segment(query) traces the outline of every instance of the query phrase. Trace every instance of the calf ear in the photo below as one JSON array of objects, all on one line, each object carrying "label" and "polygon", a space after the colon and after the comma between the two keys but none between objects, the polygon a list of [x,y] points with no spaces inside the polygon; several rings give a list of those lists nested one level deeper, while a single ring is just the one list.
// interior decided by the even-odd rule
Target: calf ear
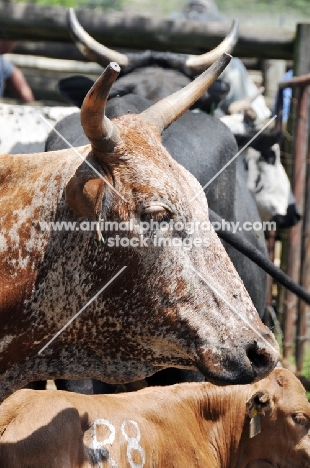
[{"label": "calf ear", "polygon": [[[91,221],[99,221],[102,210],[102,205],[105,189],[105,183],[101,178],[91,179],[84,177],[72,177],[66,187],[66,200],[68,205],[75,214],[83,218],[87,218]],[[98,240],[101,240],[101,235],[98,230]]]},{"label": "calf ear", "polygon": [[251,418],[255,417],[257,415],[264,415],[267,411],[271,409],[271,398],[268,392],[264,390],[257,392],[251,396],[251,398],[247,401],[246,405],[246,409],[247,415]]}]

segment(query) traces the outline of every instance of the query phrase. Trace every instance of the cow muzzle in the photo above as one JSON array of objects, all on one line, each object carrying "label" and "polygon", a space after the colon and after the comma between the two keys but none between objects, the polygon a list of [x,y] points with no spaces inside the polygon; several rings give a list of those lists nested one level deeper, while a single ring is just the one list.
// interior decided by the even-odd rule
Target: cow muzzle
[{"label": "cow muzzle", "polygon": [[266,377],[276,366],[280,357],[278,344],[270,331],[268,330],[262,334],[257,336],[257,340],[251,342],[244,340],[231,346],[225,346],[214,351],[215,348],[209,349],[205,346],[199,349],[198,354],[199,360],[196,365],[205,376],[206,380],[218,385],[243,384],[248,384]]}]

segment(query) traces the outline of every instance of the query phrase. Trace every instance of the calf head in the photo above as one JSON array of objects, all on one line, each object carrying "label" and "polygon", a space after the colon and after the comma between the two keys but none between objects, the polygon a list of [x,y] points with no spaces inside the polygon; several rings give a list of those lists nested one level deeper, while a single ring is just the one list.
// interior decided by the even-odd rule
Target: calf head
[{"label": "calf head", "polygon": [[[269,467],[294,468],[307,468],[310,464],[310,406],[305,394],[305,390],[298,379],[289,371],[281,368],[274,371],[265,379],[254,385],[258,389],[247,402],[247,411],[249,418],[261,418],[261,431],[251,439],[248,438],[248,427],[246,431],[244,444],[246,456],[238,466],[245,466],[249,468],[265,468]],[[249,458],[251,462],[246,463]]]},{"label": "calf head", "polygon": [[[262,377],[271,371],[278,358],[277,344],[269,330],[261,323],[245,289],[217,236],[208,222],[208,206],[204,193],[195,178],[173,160],[161,144],[160,133],[188,108],[197,97],[219,73],[228,59],[224,57],[206,72],[185,88],[157,103],[139,115],[126,115],[110,121],[103,115],[110,88],[117,75],[118,65],[111,64],[92,88],[83,103],[81,118],[85,133],[91,143],[91,152],[87,158],[96,168],[96,174],[84,163],[78,167],[75,174],[67,184],[66,199],[72,211],[78,216],[101,222],[97,229],[97,239],[104,238],[94,259],[88,251],[87,261],[97,266],[97,273],[92,273],[92,280],[97,282],[97,290],[102,284],[102,275],[103,269],[107,278],[118,268],[126,265],[122,283],[113,288],[111,298],[93,306],[96,316],[96,331],[84,339],[84,345],[96,350],[105,365],[104,381],[117,382],[134,380],[169,366],[193,369],[197,367],[211,381],[223,383],[246,383]],[[106,221],[122,224],[123,232],[117,232],[119,239],[105,225]],[[90,322],[84,328],[95,328]],[[104,340],[104,350],[99,350]]]}]

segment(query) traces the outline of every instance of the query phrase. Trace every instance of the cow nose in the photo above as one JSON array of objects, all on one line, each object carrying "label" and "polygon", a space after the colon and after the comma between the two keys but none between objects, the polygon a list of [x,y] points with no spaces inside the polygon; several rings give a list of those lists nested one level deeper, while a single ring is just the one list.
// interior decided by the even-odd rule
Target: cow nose
[{"label": "cow nose", "polygon": [[268,366],[269,356],[261,352],[263,351],[259,349],[256,343],[252,345],[247,349],[246,354],[251,363],[253,367],[259,370]]},{"label": "cow nose", "polygon": [[233,342],[221,348],[211,347],[206,344],[198,349],[197,354],[198,357],[197,366],[201,372],[205,375],[206,380],[219,385],[242,384],[248,384],[266,377],[276,366],[280,356],[279,351],[279,346],[271,332],[264,325],[255,336],[244,336],[237,342]]},{"label": "cow nose", "polygon": [[273,339],[269,346],[269,341],[266,336],[266,341],[260,344],[256,341],[249,345],[246,350],[246,355],[250,362],[255,376],[255,380],[258,380],[264,377],[270,372],[272,371],[277,363],[278,357],[278,348],[275,348]]}]

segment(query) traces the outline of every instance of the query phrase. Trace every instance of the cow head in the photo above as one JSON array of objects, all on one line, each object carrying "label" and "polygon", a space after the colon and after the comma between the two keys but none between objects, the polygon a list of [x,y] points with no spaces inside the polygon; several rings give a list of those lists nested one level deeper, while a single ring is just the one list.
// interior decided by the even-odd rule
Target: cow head
[{"label": "cow head", "polygon": [[[93,259],[90,251],[87,261],[96,263],[97,272],[92,276],[98,279],[98,271],[104,270],[110,274],[117,268],[126,265],[122,284],[113,289],[113,298],[96,307],[96,318],[105,315],[104,325],[96,325],[96,336],[89,335],[89,347],[98,349],[103,338],[106,344],[101,356],[112,365],[106,365],[104,377],[105,381],[127,381],[139,378],[165,367],[198,368],[211,381],[223,383],[246,383],[262,377],[271,371],[278,358],[277,344],[269,330],[261,323],[245,289],[216,234],[208,225],[208,213],[207,200],[196,179],[173,160],[161,144],[160,134],[198,98],[221,71],[230,58],[223,56],[218,62],[184,89],[164,99],[138,115],[129,114],[110,121],[104,114],[108,93],[119,71],[116,64],[109,65],[85,98],[81,112],[81,119],[84,130],[91,143],[91,152],[88,157],[97,170],[96,174],[83,162],[67,184],[66,201],[77,216],[104,223],[97,230],[97,240],[103,236],[104,242],[100,244],[100,255]],[[105,227],[104,221],[114,221],[125,226],[120,234],[124,241],[117,243],[116,236]],[[133,222],[131,230],[123,223]],[[195,223],[195,228],[188,229],[189,223]]]},{"label": "cow head", "polygon": [[[186,86],[190,80],[209,66],[224,53],[230,53],[235,45],[238,35],[238,21],[234,20],[231,29],[221,44],[211,51],[201,55],[186,55],[164,52],[147,51],[135,53],[123,54],[108,48],[94,40],[82,27],[77,18],[72,8],[68,10],[67,18],[68,28],[72,38],[80,52],[88,59],[96,62],[105,67],[111,60],[120,64],[122,68],[121,72],[123,76],[118,81],[111,91],[110,98],[121,96],[132,93],[153,101],[157,101]],[[57,85],[58,91],[65,101],[80,107],[85,96],[93,83],[89,78],[81,76],[72,76],[60,80]],[[193,104],[193,108],[198,108],[209,113],[223,100],[229,91],[229,85],[222,80],[218,80]]]},{"label": "cow head", "polygon": [[[271,332],[262,324],[252,303],[217,236],[208,223],[208,207],[204,193],[195,178],[173,160],[161,143],[161,132],[191,106],[193,102],[219,74],[231,57],[224,56],[217,63],[185,88],[157,103],[138,115],[128,114],[110,121],[104,114],[108,94],[119,69],[116,64],[109,66],[85,98],[81,115],[82,124],[91,144],[83,147],[34,155],[1,156],[1,243],[0,268],[4,277],[0,290],[0,307],[2,326],[0,332],[0,396],[4,397],[26,382],[40,378],[77,378],[93,377],[109,383],[118,383],[134,381],[171,366],[187,369],[200,369],[207,379],[217,383],[246,383],[263,377],[272,370],[278,359],[277,345]],[[41,221],[70,223],[73,229],[42,231]],[[100,222],[94,232],[81,229],[84,222]],[[105,222],[118,222],[119,232],[110,232]],[[110,281],[125,266],[122,276],[118,281]],[[118,246],[116,235],[122,238]]]},{"label": "cow head", "polygon": [[238,34],[239,24],[237,18],[233,22],[231,28],[224,40],[215,49],[200,55],[186,55],[164,52],[164,53],[147,50],[143,52],[123,54],[109,48],[98,42],[85,31],[79,22],[74,11],[71,7],[67,13],[67,22],[69,31],[72,38],[80,52],[91,61],[96,62],[104,67],[108,65],[110,61],[115,61],[121,65],[123,74],[128,73],[137,68],[155,65],[180,71],[191,78],[202,72],[224,53],[231,53],[238,39]]},{"label": "cow head", "polygon": [[249,418],[259,418],[260,432],[250,439],[247,426],[245,435],[246,440],[244,444],[246,457],[251,460],[247,465],[246,462],[237,465],[253,468],[279,467],[284,468],[305,468],[309,466],[310,458],[310,406],[305,394],[305,390],[298,379],[292,373],[285,369],[275,369],[269,377],[256,384],[257,390],[247,402],[247,413]]}]

